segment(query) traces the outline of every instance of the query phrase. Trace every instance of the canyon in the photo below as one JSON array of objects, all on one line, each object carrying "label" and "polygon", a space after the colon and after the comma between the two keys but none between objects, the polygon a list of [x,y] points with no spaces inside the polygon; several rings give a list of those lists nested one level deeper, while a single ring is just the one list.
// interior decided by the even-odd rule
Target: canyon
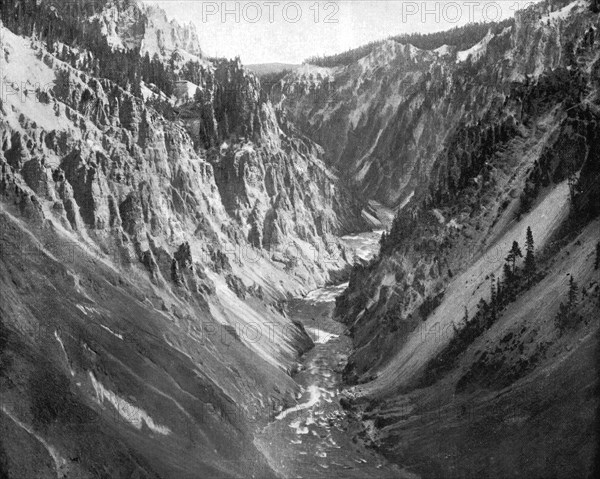
[{"label": "canyon", "polygon": [[[206,57],[193,25],[179,25],[159,9],[127,0],[83,0],[57,6],[49,2],[6,0],[1,7],[0,192],[0,317],[0,476],[13,478],[386,477],[594,477],[597,460],[598,359],[600,161],[600,18],[596,3],[583,0],[540,1],[499,25],[465,27],[431,47],[406,37],[376,42],[359,53],[315,60],[284,72],[251,73],[240,61]],[[515,241],[523,251],[509,259]]]}]

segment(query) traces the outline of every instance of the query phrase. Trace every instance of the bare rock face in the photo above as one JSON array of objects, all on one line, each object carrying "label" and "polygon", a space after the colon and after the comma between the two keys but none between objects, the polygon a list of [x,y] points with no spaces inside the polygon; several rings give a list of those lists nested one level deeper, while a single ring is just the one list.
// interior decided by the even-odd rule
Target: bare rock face
[{"label": "bare rock face", "polygon": [[[189,54],[200,55],[193,32],[168,23],[154,10],[147,14],[127,1],[94,4],[90,15],[59,8],[56,15],[71,15],[94,35],[110,36],[114,50],[153,47],[163,59],[179,54],[183,77],[193,78],[197,94],[190,98],[146,97],[112,81],[95,77],[93,54],[61,47],[59,55],[2,27],[3,49],[0,67],[16,91],[0,104],[0,183],[2,235],[1,277],[9,286],[2,309],[15,340],[9,347],[14,366],[3,371],[2,380],[21,384],[2,405],[15,429],[34,420],[14,404],[36,408],[34,430],[51,445],[56,427],[64,428],[58,455],[81,459],[65,462],[67,473],[80,478],[104,464],[112,463],[111,477],[124,470],[150,478],[155,471],[178,477],[272,475],[266,461],[252,443],[253,430],[266,423],[275,404],[296,396],[296,386],[287,373],[294,369],[298,355],[312,345],[308,336],[285,316],[284,301],[330,279],[331,273],[347,265],[332,234],[361,227],[359,203],[336,186],[336,177],[324,166],[321,150],[313,143],[283,130],[257,79],[235,62],[188,66]],[[40,376],[60,385],[51,400],[70,406],[48,422],[39,392],[32,386]],[[99,432],[95,439],[76,432],[87,413],[113,433]],[[26,477],[40,475],[10,453],[9,461]],[[38,451],[39,464],[53,463],[46,452]],[[244,333],[251,327],[260,329],[259,339]],[[163,447],[172,449],[169,459],[156,452]],[[38,440],[24,438],[24,448]]]},{"label": "bare rock face", "polygon": [[[268,101],[261,96],[259,82],[236,62],[225,62],[207,74],[202,98],[181,108],[187,119],[181,125],[164,121],[156,112],[123,90],[81,74],[41,51],[41,60],[56,70],[56,82],[52,91],[53,110],[83,130],[81,138],[67,137],[65,132],[34,127],[47,141],[34,147],[40,156],[49,155],[44,172],[36,171],[37,161],[29,160],[30,150],[22,146],[25,140],[18,131],[5,143],[7,159],[18,172],[22,169],[26,184],[50,200],[54,191],[66,203],[63,207],[73,228],[80,229],[79,220],[98,233],[120,227],[145,252],[148,235],[169,241],[201,230],[207,239],[207,248],[217,246],[222,233],[230,240],[267,249],[297,250],[311,272],[319,263],[315,259],[319,252],[331,249],[332,235],[362,225],[355,218],[360,205],[343,194],[335,194],[335,179],[320,159],[323,151],[307,140],[300,140],[283,131]],[[209,136],[203,144],[201,131]],[[188,130],[197,140],[192,143]],[[200,127],[195,117],[201,117]],[[50,165],[58,163],[54,171]]]},{"label": "bare rock face", "polygon": [[176,51],[182,51],[189,55],[201,58],[202,54],[196,30],[192,24],[182,25],[175,21],[169,21],[164,11],[155,6],[142,4],[133,0],[84,0],[54,4],[46,0],[52,6],[58,15],[85,23],[90,35],[106,39],[111,48],[125,50],[139,50],[142,56],[148,53],[151,58],[156,54],[161,58],[168,60]]},{"label": "bare rock face", "polygon": [[269,249],[290,245],[296,249],[292,238],[298,238],[308,248],[319,250],[332,240],[331,235],[361,227],[361,221],[356,219],[361,205],[342,189],[335,195],[337,179],[322,162],[323,150],[308,139],[301,139],[278,118],[255,76],[244,69],[238,61],[220,61],[213,72],[206,72],[193,103],[181,107],[180,115],[197,147],[206,150],[224,206],[230,216],[237,219],[243,227],[244,235],[251,244]]},{"label": "bare rock face", "polygon": [[45,164],[45,159],[33,158],[23,165],[22,172],[23,177],[28,186],[39,196],[43,199],[53,201],[56,197],[54,189],[52,187],[52,175],[51,168]]},{"label": "bare rock face", "polygon": [[169,21],[164,11],[159,8],[152,6],[143,6],[143,17],[145,21],[144,30],[144,36],[141,42],[141,54],[149,53],[151,57],[156,53],[163,57],[170,58],[172,54],[180,50],[202,58],[202,52],[196,30],[193,24],[179,25],[175,20]]},{"label": "bare rock face", "polygon": [[509,121],[512,115],[519,119],[519,109],[509,115],[496,110],[508,100],[513,83],[532,81],[557,68],[567,68],[578,45],[584,42],[586,32],[594,28],[595,20],[587,13],[574,20],[568,13],[589,11],[586,5],[565,1],[558,4],[543,3],[519,13],[514,24],[505,28],[492,29],[479,43],[464,52],[445,45],[434,50],[424,50],[389,39],[374,47],[369,54],[349,64],[330,67],[303,65],[271,88],[272,101],[309,137],[324,147],[329,163],[343,171],[343,181],[382,204],[397,207],[421,185],[427,182],[438,156],[462,124],[474,125],[486,121],[490,110],[501,117],[496,121]]}]

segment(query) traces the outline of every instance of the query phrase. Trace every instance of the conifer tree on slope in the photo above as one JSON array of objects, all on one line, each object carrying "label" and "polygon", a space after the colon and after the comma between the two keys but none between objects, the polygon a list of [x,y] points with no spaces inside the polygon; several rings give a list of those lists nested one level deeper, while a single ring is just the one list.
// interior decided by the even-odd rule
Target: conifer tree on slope
[{"label": "conifer tree on slope", "polygon": [[510,262],[512,266],[512,273],[514,274],[516,266],[516,262],[517,258],[521,258],[523,257],[522,252],[519,245],[517,241],[513,241],[513,243],[506,260]]},{"label": "conifer tree on slope", "polygon": [[573,275],[571,273],[569,281],[568,300],[568,305],[567,305],[570,311],[577,303],[578,287],[578,286],[574,279]]},{"label": "conifer tree on slope", "polygon": [[536,267],[534,247],[534,241],[532,232],[530,227],[528,225],[526,236],[526,245],[525,268],[525,273],[530,280],[535,273]]}]

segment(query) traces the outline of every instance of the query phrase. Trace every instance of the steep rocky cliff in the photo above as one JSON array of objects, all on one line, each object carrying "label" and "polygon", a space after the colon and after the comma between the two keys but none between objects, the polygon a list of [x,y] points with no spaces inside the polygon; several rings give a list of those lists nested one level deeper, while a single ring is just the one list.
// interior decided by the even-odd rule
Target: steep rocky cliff
[{"label": "steep rocky cliff", "polygon": [[[167,22],[164,13],[125,2],[81,2],[56,9],[44,3],[3,2],[1,64],[3,91],[0,108],[2,254],[0,263],[2,283],[2,437],[15,438],[0,449],[2,472],[15,477],[97,477],[104,474],[113,477],[268,477],[273,474],[252,442],[254,431],[295,398],[299,388],[290,378],[299,354],[313,344],[302,328],[287,318],[284,306],[289,296],[307,291],[347,265],[344,252],[334,235],[362,227],[359,207],[321,160],[322,150],[278,119],[255,77],[235,62],[202,60],[194,31]],[[163,85],[140,81],[152,53],[152,73]],[[126,74],[103,77],[103,66],[120,63]]]},{"label": "steep rocky cliff", "polygon": [[[440,302],[447,285],[455,276],[493,246],[496,269],[500,267],[507,252],[497,246],[499,239],[510,227],[526,224],[527,218],[547,195],[560,189],[568,191],[578,216],[586,218],[596,213],[597,192],[590,179],[597,167],[598,122],[597,41],[598,16],[576,2],[547,17],[536,17],[545,7],[544,3],[517,18],[513,33],[505,32],[504,36],[522,35],[525,29],[536,39],[541,29],[549,38],[557,38],[548,31],[550,19],[558,17],[553,29],[562,32],[560,43],[572,46],[573,51],[558,64],[549,59],[547,69],[523,76],[518,72],[533,54],[527,50],[525,59],[519,57],[522,44],[531,44],[521,37],[508,43],[511,47],[503,55],[516,67],[506,70],[500,69],[508,78],[492,70],[492,64],[498,64],[492,51],[489,65],[483,55],[479,60],[483,69],[476,75],[466,74],[456,82],[474,82],[467,92],[485,90],[490,73],[498,77],[499,86],[487,94],[494,99],[479,103],[460,118],[435,155],[426,158],[430,164],[427,178],[420,181],[406,204],[401,206],[390,231],[382,237],[380,257],[366,268],[357,269],[346,294],[339,303],[339,314],[356,329],[365,319],[387,314],[389,325],[406,322],[419,325]],[[551,237],[551,224],[539,228],[540,235]],[[530,16],[536,18],[538,29],[532,29]],[[507,82],[506,93],[502,93],[502,81]],[[380,357],[389,357],[384,351],[378,351]],[[376,347],[368,334],[371,349]],[[535,57],[543,57],[544,48]],[[581,170],[590,174],[576,174]]]},{"label": "steep rocky cliff", "polygon": [[181,25],[173,20],[169,21],[164,11],[157,7],[132,0],[80,0],[65,2],[51,2],[47,0],[41,0],[59,17],[70,18],[78,22],[85,28],[89,35],[99,38],[105,37],[112,48],[124,50],[139,49],[142,55],[148,52],[151,57],[156,54],[167,59],[177,50],[181,50],[193,56],[202,57],[202,52],[195,27],[191,24]]},{"label": "steep rocky cliff", "polygon": [[[542,4],[519,13],[518,22],[490,26],[488,33],[470,48],[460,51],[454,46],[444,44],[433,50],[424,50],[407,43],[392,39],[376,44],[366,56],[348,64],[321,67],[305,64],[272,86],[271,93],[274,103],[283,107],[289,117],[309,136],[324,147],[331,164],[340,168],[347,183],[357,187],[364,195],[396,208],[417,188],[427,183],[436,159],[462,123],[474,125],[483,121],[490,122],[486,115],[498,115],[497,121],[502,123],[502,107],[514,81],[519,83],[566,64],[570,55],[566,50],[575,47],[564,40],[569,35],[579,38],[588,24],[569,23],[566,13],[573,8],[573,2],[563,1]],[[582,2],[575,10],[587,9],[587,2]],[[561,12],[566,3],[571,5]]]},{"label": "steep rocky cliff", "polygon": [[[323,144],[331,163],[348,165],[345,181],[398,210],[392,228],[382,237],[380,257],[353,270],[348,289],[337,301],[337,314],[353,334],[355,350],[346,371],[350,402],[368,427],[366,438],[392,458],[430,477],[460,477],[474,471],[485,477],[512,477],[523,473],[535,477],[584,477],[591,473],[595,451],[589,433],[598,402],[589,392],[598,387],[594,369],[598,331],[598,285],[593,265],[597,241],[600,106],[599,99],[599,16],[586,1],[552,3],[542,2],[518,14],[514,25],[490,33],[466,52],[445,48],[425,52],[393,41],[384,42],[365,57],[349,65],[327,68],[306,66],[273,87],[273,96],[296,122]],[[525,248],[528,226],[532,232],[537,263],[509,255],[514,241]],[[569,276],[586,291],[567,303]],[[569,431],[567,444],[561,435],[574,423],[581,432]],[[574,403],[581,413],[561,416]],[[575,454],[577,462],[564,459]]]}]

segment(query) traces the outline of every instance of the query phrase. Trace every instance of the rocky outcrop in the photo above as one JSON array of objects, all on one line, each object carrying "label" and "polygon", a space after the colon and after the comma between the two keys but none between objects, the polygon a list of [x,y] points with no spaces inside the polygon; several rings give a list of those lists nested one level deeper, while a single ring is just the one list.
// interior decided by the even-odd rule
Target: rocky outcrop
[{"label": "rocky outcrop", "polygon": [[[182,106],[179,113],[197,147],[206,151],[208,160],[214,168],[215,178],[225,208],[231,217],[238,219],[243,226],[245,236],[252,245],[271,250],[284,247],[319,250],[330,250],[334,245],[334,235],[364,227],[357,214],[362,205],[351,197],[345,189],[337,184],[337,177],[327,169],[322,160],[323,150],[307,138],[303,138],[282,119],[278,118],[255,76],[244,69],[237,60],[218,62],[214,71],[206,73],[192,104]],[[295,245],[289,242],[296,236],[304,245]]]},{"label": "rocky outcrop", "polygon": [[105,38],[109,46],[115,49],[128,50],[137,50],[144,56],[147,52],[151,59],[155,54],[168,61],[174,53],[181,51],[188,55],[201,58],[202,54],[196,29],[192,24],[181,25],[174,20],[169,21],[164,11],[156,6],[143,4],[134,0],[82,0],[75,2],[67,2],[57,4],[44,0],[53,8],[57,15],[67,19],[71,19],[84,24],[89,35],[98,38]]},{"label": "rocky outcrop", "polygon": [[[27,150],[19,133],[5,142],[6,157],[17,173],[27,163],[32,151],[37,155],[54,157],[49,163],[58,163],[58,169],[45,171],[45,177],[59,177],[65,201],[70,201],[68,190],[72,189],[79,215],[87,226],[98,232],[120,227],[146,250],[147,235],[171,239],[176,235],[204,233],[208,247],[216,247],[222,234],[235,243],[247,244],[252,228],[263,236],[251,244],[269,249],[293,247],[296,239],[303,242],[304,260],[311,272],[318,263],[311,258],[308,249],[325,250],[325,244],[333,241],[332,235],[361,225],[354,218],[360,206],[341,194],[334,194],[336,180],[319,159],[322,153],[315,145],[283,133],[268,102],[260,96],[260,87],[254,76],[245,72],[238,63],[226,63],[208,74],[207,84],[214,84],[214,91],[205,90],[205,97],[184,108],[188,117],[194,114],[207,120],[200,123],[216,125],[205,145],[193,144],[185,129],[163,120],[158,113],[136,98],[107,82],[102,83],[58,61],[47,53],[40,52],[40,61],[56,71],[56,83],[49,93],[55,114],[83,130],[80,138],[68,138],[65,131],[33,128],[28,136],[43,135],[44,143]],[[39,186],[39,179],[33,179],[33,166],[37,161],[24,169],[25,180],[46,196],[55,188],[49,183]],[[182,124],[202,143],[200,135],[194,132],[197,122],[193,119]],[[264,231],[268,232],[269,242],[263,243]],[[72,225],[76,227],[76,215],[71,214]]]}]

